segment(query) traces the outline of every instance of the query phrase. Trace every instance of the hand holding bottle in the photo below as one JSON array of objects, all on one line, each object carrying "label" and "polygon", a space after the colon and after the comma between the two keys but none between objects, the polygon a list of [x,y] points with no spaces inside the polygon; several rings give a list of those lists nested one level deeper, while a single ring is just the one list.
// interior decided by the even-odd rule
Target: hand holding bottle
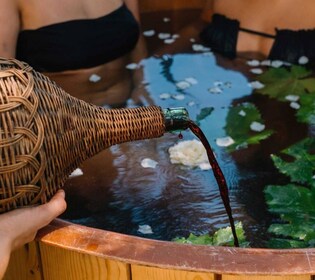
[{"label": "hand holding bottle", "polygon": [[66,210],[65,194],[63,190],[59,190],[48,203],[38,206],[19,209],[8,212],[0,215],[0,279],[2,279],[8,264],[11,252],[34,239],[38,230],[47,225],[55,218]]}]

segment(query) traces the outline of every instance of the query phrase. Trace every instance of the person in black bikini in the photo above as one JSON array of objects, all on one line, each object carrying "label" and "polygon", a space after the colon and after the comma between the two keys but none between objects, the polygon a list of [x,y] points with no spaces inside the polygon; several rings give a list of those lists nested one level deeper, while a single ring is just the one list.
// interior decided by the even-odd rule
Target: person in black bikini
[{"label": "person in black bikini", "polygon": [[230,58],[235,58],[238,52],[260,52],[270,59],[275,60],[280,60],[292,63],[297,63],[300,57],[305,56],[314,64],[315,58],[315,50],[314,46],[315,32],[315,5],[313,1],[305,0],[299,2],[293,1],[275,0],[267,2],[260,0],[251,1],[247,0],[241,0],[237,1],[229,0],[209,0],[204,10],[204,19],[210,21],[200,34],[201,39],[205,45],[209,46],[212,50]]},{"label": "person in black bikini", "polygon": [[0,4],[0,57],[15,57],[30,64],[34,69],[43,73],[55,81],[70,94],[85,101],[99,105],[109,105],[113,107],[119,106],[130,97],[132,88],[135,81],[125,66],[132,62],[138,62],[146,53],[140,31],[139,16],[137,0],[86,1],[82,0],[71,0],[57,1],[45,0],[41,1],[35,0],[26,1],[22,0],[2,0]]},{"label": "person in black bikini", "polygon": [[[129,73],[125,67],[130,60],[130,55],[135,63],[141,58],[137,54],[146,54],[141,44],[138,7],[137,0],[113,0],[109,1],[85,0],[0,0],[0,56],[7,58],[17,58],[28,63],[35,69],[45,74],[55,81],[69,93],[84,100],[98,104],[108,103],[113,106],[130,95],[130,80]],[[0,280],[4,274],[10,257],[11,251],[33,240],[37,231],[65,211],[66,205],[64,191],[59,191],[49,202],[41,206],[24,209],[13,210],[0,216]],[[97,81],[90,80],[93,75],[97,77]],[[120,83],[122,79],[126,79],[126,83]]]}]

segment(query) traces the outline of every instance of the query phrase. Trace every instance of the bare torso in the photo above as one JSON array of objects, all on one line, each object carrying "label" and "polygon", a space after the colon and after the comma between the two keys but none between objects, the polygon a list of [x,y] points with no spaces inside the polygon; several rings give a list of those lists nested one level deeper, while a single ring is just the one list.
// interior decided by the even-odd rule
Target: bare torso
[{"label": "bare torso", "polygon": [[[128,54],[105,64],[92,68],[67,71],[52,73],[44,73],[69,93],[74,96],[94,104],[101,105],[107,104],[112,105],[121,104],[129,97],[132,80],[126,66],[130,61],[130,55]],[[123,0],[109,0],[105,1],[101,0],[64,0],[60,1],[52,0],[18,0],[20,13],[21,26],[21,30],[35,29],[52,24],[77,19],[91,19],[100,17],[110,13],[117,9],[123,4]],[[100,80],[96,82],[91,82],[90,78],[93,74],[99,76]]]}]

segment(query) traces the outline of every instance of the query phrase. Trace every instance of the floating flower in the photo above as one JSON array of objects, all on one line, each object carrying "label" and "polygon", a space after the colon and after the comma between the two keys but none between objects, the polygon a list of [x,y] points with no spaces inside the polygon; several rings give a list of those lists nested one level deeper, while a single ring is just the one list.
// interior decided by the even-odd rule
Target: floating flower
[{"label": "floating flower", "polygon": [[163,20],[165,22],[169,22],[170,20],[170,18],[164,17]]},{"label": "floating flower", "polygon": [[205,148],[201,142],[195,139],[193,140],[182,141],[175,145],[169,148],[170,159],[171,163],[176,164],[180,164],[191,167],[197,167],[202,168],[202,170],[212,169],[211,168],[210,164],[209,164]]}]

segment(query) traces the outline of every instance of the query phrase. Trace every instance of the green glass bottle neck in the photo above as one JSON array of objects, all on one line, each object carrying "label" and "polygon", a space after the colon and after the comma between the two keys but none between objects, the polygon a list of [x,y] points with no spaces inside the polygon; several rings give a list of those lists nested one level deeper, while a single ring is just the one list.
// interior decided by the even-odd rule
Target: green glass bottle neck
[{"label": "green glass bottle neck", "polygon": [[167,131],[171,131],[184,130],[188,128],[189,122],[190,120],[188,112],[184,107],[179,107],[175,108],[168,108],[162,109],[163,111],[165,123],[165,130]]}]

